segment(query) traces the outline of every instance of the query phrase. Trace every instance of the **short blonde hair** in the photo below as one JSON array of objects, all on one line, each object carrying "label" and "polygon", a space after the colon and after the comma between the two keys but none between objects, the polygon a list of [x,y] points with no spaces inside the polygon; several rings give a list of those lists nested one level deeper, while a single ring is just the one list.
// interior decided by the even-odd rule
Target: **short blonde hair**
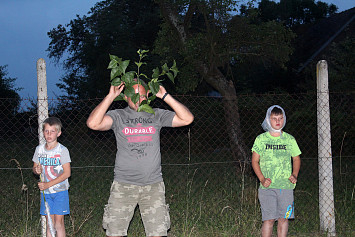
[{"label": "short blonde hair", "polygon": [[48,118],[44,120],[43,125],[42,129],[43,127],[43,131],[44,129],[45,124],[49,124],[51,126],[55,126],[58,132],[61,132],[62,124],[59,118],[55,117],[48,117]]}]

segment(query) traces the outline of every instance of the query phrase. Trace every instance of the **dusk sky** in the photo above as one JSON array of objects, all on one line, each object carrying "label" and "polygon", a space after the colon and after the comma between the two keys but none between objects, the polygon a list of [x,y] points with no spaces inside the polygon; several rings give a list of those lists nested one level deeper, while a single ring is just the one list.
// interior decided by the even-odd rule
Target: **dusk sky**
[{"label": "dusk sky", "polygon": [[[91,7],[93,7],[99,0],[14,0],[0,0],[0,20],[1,24],[0,31],[0,66],[7,65],[8,77],[17,78],[15,85],[23,88],[19,93],[22,98],[35,98],[37,94],[37,86],[36,63],[39,58],[43,58],[46,62],[47,72],[47,76],[48,98],[54,98],[62,93],[56,86],[64,72],[47,57],[48,52],[44,51],[49,47],[50,40],[46,33],[60,24],[64,25],[68,23],[78,15],[82,16],[87,14]],[[332,3],[338,6],[340,12],[351,8],[355,6],[354,0],[325,0],[322,2]]]}]

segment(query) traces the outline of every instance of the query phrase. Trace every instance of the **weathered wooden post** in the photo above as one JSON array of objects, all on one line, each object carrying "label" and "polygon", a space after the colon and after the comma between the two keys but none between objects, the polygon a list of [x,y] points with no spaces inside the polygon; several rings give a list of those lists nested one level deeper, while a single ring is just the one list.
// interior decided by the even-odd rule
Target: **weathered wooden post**
[{"label": "weathered wooden post", "polygon": [[[41,58],[37,60],[37,85],[38,83],[37,92],[37,102],[38,124],[38,134],[39,144],[41,144],[45,142],[42,125],[44,120],[49,117],[48,116],[48,101],[47,92],[46,71],[46,65],[44,59]],[[45,237],[46,235],[46,220],[45,216],[42,216],[41,219],[42,232],[42,236]]]},{"label": "weathered wooden post", "polygon": [[322,60],[317,63],[317,118],[318,140],[318,157],[319,179],[319,204],[320,226],[320,230],[328,233],[328,236],[336,236],[335,223],[334,201],[333,184],[332,158],[331,147],[330,115],[329,104],[328,74],[328,68],[326,60]]}]

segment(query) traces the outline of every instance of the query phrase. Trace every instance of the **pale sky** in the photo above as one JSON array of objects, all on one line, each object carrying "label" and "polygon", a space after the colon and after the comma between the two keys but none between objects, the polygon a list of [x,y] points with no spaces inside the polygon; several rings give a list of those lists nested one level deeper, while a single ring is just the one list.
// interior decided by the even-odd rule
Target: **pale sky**
[{"label": "pale sky", "polygon": [[37,96],[37,78],[36,63],[39,58],[45,59],[47,76],[48,97],[52,98],[61,93],[60,89],[55,85],[63,74],[62,70],[51,62],[47,56],[48,52],[44,51],[49,47],[50,40],[46,33],[60,24],[65,25],[75,18],[77,14],[81,16],[86,15],[90,8],[94,6],[97,0],[15,0],[0,0],[0,20],[1,24],[0,31],[0,66],[7,65],[7,77],[16,78],[16,87],[24,87],[19,93],[22,98],[34,97]]},{"label": "pale sky", "polygon": [[[16,87],[24,87],[19,93],[22,98],[36,98],[37,92],[37,80],[36,63],[39,58],[43,58],[46,62],[47,72],[47,76],[48,98],[54,98],[62,93],[55,84],[59,82],[59,78],[65,73],[61,69],[57,67],[48,59],[46,50],[51,42],[46,33],[60,24],[64,25],[68,23],[78,15],[83,16],[99,1],[95,0],[4,0],[0,0],[0,20],[1,24],[0,31],[0,66],[8,65],[7,70],[8,74],[7,77],[16,78]],[[322,2],[333,3],[339,7],[339,12],[349,9],[355,6],[355,0],[325,0]]]}]

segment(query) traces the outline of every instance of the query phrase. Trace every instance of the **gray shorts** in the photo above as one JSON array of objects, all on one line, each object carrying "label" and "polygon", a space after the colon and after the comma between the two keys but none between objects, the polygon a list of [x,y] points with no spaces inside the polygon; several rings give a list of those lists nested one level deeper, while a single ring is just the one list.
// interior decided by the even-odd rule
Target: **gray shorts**
[{"label": "gray shorts", "polygon": [[134,214],[134,211],[138,203],[145,230],[146,236],[167,236],[167,232],[170,227],[170,223],[169,208],[165,201],[165,186],[163,181],[152,185],[140,186],[120,183],[113,181],[111,188],[110,196],[107,205],[105,205],[103,219],[103,228],[106,229],[106,235],[111,236],[126,236],[129,224]]},{"label": "gray shorts", "polygon": [[258,195],[261,207],[262,217],[262,221],[271,220],[276,220],[280,218],[290,219],[294,219],[294,203],[293,190],[279,189],[258,189]]}]

